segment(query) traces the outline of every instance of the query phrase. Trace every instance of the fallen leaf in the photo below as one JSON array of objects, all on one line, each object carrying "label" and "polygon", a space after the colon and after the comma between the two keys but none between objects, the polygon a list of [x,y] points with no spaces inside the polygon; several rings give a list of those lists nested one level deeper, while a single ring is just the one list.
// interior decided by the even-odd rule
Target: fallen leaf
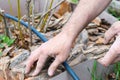
[{"label": "fallen leaf", "polygon": [[60,6],[58,10],[55,14],[57,18],[59,18],[63,16],[66,12],[71,12],[71,7],[69,2],[65,1],[60,5]]},{"label": "fallen leaf", "polygon": [[101,19],[98,17],[96,17],[92,22],[97,25],[100,26],[101,22]]},{"label": "fallen leaf", "polygon": [[104,40],[103,38],[99,37],[97,41],[96,40],[96,44],[103,44]]}]

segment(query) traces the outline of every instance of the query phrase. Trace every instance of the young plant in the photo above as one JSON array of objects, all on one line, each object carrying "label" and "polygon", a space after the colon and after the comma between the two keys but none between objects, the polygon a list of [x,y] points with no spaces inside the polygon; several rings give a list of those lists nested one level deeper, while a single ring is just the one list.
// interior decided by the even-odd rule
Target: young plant
[{"label": "young plant", "polygon": [[91,72],[89,68],[88,69],[89,73],[90,71],[91,76],[91,80],[102,80],[101,77],[102,76],[98,76],[96,75],[97,73],[97,61],[94,61],[93,67]]},{"label": "young plant", "polygon": [[10,39],[8,36],[4,35],[0,35],[0,48],[4,48],[6,46],[10,47],[8,46],[10,46],[14,43],[15,39]]},{"label": "young plant", "polygon": [[2,52],[0,52],[0,56],[2,56]]},{"label": "young plant", "polygon": [[116,10],[111,7],[109,9],[108,7],[108,12],[118,19],[119,21],[120,19],[120,15]]},{"label": "young plant", "polygon": [[66,0],[69,2],[74,4],[78,4],[79,1],[77,0]]},{"label": "young plant", "polygon": [[120,80],[120,62],[118,62],[115,64],[115,68],[114,72],[116,76],[115,75],[116,79],[116,80]]}]

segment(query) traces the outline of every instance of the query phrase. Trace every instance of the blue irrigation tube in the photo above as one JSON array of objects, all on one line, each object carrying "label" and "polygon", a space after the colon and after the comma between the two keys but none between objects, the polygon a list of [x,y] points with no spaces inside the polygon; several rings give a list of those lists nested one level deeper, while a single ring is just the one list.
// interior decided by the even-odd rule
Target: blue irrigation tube
[{"label": "blue irrigation tube", "polygon": [[[69,65],[68,66],[67,62],[63,62],[63,65],[67,71],[72,77],[74,80],[81,80],[79,78]],[[39,32],[32,26],[31,25],[31,30],[44,42],[48,41],[48,39]],[[18,18],[15,17],[8,14],[4,14],[5,17],[13,20],[17,22],[18,22]],[[22,20],[20,20],[20,24],[24,25],[27,29],[28,28],[28,24],[26,23]]]}]

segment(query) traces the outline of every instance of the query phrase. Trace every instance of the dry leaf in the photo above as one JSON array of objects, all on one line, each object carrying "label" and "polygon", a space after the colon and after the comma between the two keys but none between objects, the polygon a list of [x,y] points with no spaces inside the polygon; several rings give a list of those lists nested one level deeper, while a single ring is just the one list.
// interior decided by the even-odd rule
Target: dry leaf
[{"label": "dry leaf", "polygon": [[96,40],[96,44],[103,44],[104,40],[103,38],[99,37],[97,41]]},{"label": "dry leaf", "polygon": [[96,17],[92,22],[97,25],[100,26],[101,22],[101,19],[98,17]]},{"label": "dry leaf", "polygon": [[71,12],[71,7],[69,2],[65,1],[60,5],[60,7],[56,13],[55,14],[56,17],[59,18],[63,16],[66,12]]}]

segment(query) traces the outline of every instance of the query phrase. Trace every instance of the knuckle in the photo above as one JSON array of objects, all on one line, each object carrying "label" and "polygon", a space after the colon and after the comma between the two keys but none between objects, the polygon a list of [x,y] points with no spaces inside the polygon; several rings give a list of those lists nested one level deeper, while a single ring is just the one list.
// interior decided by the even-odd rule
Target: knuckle
[{"label": "knuckle", "polygon": [[61,64],[63,62],[67,59],[64,57],[59,57],[58,59]]},{"label": "knuckle", "polygon": [[46,55],[46,50],[43,48],[40,49],[40,54],[44,55],[45,53]]}]

